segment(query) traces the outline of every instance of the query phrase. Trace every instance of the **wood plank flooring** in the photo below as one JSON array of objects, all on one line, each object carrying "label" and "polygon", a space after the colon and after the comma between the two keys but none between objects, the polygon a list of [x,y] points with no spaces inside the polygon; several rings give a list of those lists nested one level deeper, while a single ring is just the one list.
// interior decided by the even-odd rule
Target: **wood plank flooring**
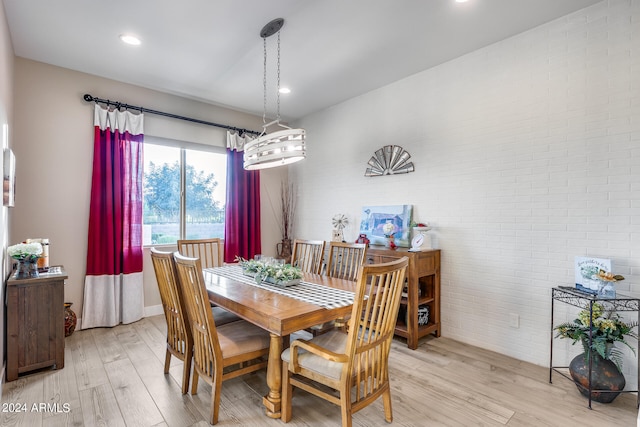
[{"label": "wood plank flooring", "polygon": [[[202,380],[196,395],[182,395],[180,387],[182,364],[174,358],[169,375],[163,375],[166,329],[163,316],[154,316],[132,324],[113,328],[78,331],[66,339],[65,369],[49,370],[22,377],[16,381],[4,384],[0,426],[141,426],[207,427],[211,388]],[[416,351],[409,350],[402,339],[394,340],[390,362],[391,368],[394,426],[636,426],[637,413],[635,393],[621,394],[611,405],[593,403],[593,411],[587,408],[587,402],[569,380],[554,374],[554,384],[548,383],[548,369],[523,362],[445,338],[424,337]],[[265,417],[261,399],[267,392],[265,373],[261,372],[224,382],[218,426],[283,426],[283,422]],[[292,426],[340,426],[339,408],[297,389],[294,396]],[[386,425],[381,402],[377,402],[354,415],[353,426],[371,426]],[[15,404],[26,411],[16,411]]]}]

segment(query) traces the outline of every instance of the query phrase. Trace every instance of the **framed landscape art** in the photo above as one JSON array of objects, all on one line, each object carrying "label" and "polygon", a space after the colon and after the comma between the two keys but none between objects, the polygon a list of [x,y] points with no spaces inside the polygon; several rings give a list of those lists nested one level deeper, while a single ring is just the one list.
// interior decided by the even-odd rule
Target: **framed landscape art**
[{"label": "framed landscape art", "polygon": [[390,205],[388,206],[363,206],[361,214],[360,233],[366,234],[372,245],[384,245],[386,238],[383,228],[385,224],[390,223],[394,225],[394,229],[395,245],[402,247],[410,247],[410,225],[412,217],[412,205]]}]

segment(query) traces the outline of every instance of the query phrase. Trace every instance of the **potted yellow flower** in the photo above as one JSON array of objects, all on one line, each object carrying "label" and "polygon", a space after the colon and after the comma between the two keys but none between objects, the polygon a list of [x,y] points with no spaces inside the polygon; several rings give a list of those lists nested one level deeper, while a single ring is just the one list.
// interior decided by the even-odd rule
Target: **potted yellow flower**
[{"label": "potted yellow flower", "polygon": [[588,310],[582,310],[575,320],[558,325],[553,329],[557,332],[556,337],[572,339],[574,344],[580,341],[585,352],[571,361],[569,368],[570,374],[579,390],[585,396],[589,397],[589,358],[591,358],[591,390],[608,390],[612,392],[603,393],[596,391],[591,392],[591,399],[602,403],[611,403],[624,388],[626,382],[621,370],[623,353],[613,345],[617,342],[627,345],[635,355],[635,349],[624,339],[627,336],[638,340],[638,333],[633,329],[638,326],[637,322],[625,323],[618,313],[612,310],[606,311],[601,303],[593,302],[590,319]]}]

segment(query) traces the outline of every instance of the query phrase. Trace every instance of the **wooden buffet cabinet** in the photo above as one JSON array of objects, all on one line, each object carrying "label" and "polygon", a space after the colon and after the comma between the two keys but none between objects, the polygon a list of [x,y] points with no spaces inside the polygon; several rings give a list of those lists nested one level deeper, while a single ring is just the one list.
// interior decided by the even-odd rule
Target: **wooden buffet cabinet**
[{"label": "wooden buffet cabinet", "polygon": [[[388,262],[406,256],[410,259],[407,271],[407,297],[403,297],[401,301],[401,307],[406,309],[407,316],[399,316],[395,330],[395,334],[406,338],[408,347],[416,350],[419,338],[433,333],[437,338],[441,336],[440,289],[440,250],[425,250],[418,252],[409,252],[407,248],[392,249],[381,246],[372,246],[368,248],[366,257],[368,263],[375,263]],[[425,325],[418,325],[418,307],[429,305],[429,322]]]},{"label": "wooden buffet cabinet", "polygon": [[67,275],[62,267],[54,267],[47,273],[41,273],[39,278],[17,279],[10,277],[7,282],[7,297],[6,316],[7,338],[7,370],[6,381],[12,381],[18,379],[18,375],[27,372],[52,366],[56,369],[62,369],[64,365],[64,285]]}]

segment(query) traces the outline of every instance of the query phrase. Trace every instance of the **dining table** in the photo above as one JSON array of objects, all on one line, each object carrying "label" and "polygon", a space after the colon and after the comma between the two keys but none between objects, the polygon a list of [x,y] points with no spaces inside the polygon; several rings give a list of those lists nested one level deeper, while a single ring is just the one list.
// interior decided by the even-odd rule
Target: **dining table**
[{"label": "dining table", "polygon": [[356,282],[306,272],[298,285],[284,287],[263,282],[257,282],[255,278],[244,275],[240,266],[234,265],[228,265],[220,267],[202,269],[210,302],[231,312],[269,332],[270,342],[266,379],[269,392],[262,400],[266,410],[266,415],[272,418],[281,418],[281,390],[282,364],[280,358],[283,348],[289,344],[289,337],[292,333],[334,320],[347,318],[352,308]]}]

